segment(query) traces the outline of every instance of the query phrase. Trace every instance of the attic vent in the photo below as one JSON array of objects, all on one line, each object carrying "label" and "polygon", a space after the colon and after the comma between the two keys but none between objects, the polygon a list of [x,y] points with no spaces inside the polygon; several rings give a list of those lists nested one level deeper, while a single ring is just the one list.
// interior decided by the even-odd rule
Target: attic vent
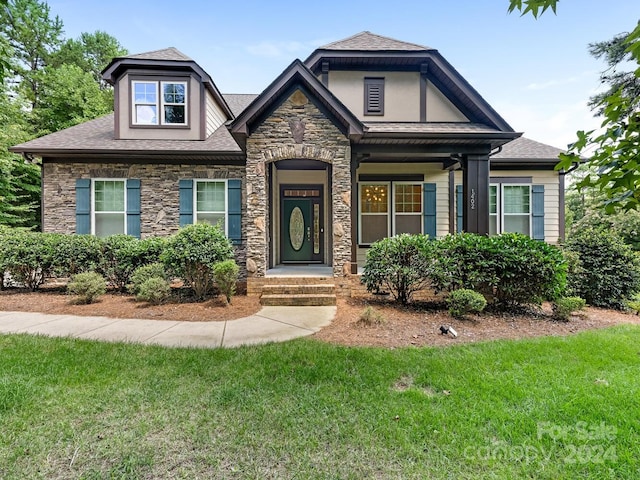
[{"label": "attic vent", "polygon": [[384,115],[384,78],[378,78],[364,77],[365,110],[364,115]]}]

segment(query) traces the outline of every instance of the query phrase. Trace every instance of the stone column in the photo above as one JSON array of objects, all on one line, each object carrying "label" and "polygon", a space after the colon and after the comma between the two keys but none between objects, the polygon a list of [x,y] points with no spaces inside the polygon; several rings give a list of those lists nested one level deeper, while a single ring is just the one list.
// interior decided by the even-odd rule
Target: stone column
[{"label": "stone column", "polygon": [[351,241],[351,188],[352,184],[351,175],[351,149],[348,145],[342,152],[342,155],[336,155],[333,162],[332,169],[332,182],[333,236],[333,270],[334,276],[344,275],[350,273],[351,269],[350,265],[352,252],[351,251],[352,242]]},{"label": "stone column", "polygon": [[246,216],[247,214],[246,251],[247,258],[246,263],[248,277],[264,277],[267,269],[267,236],[266,232],[267,218],[267,191],[265,162],[262,153],[253,145],[248,145],[246,165],[247,203]]},{"label": "stone column", "polygon": [[469,154],[464,156],[462,161],[463,173],[463,230],[466,232],[484,235],[489,235],[489,183],[490,179],[489,170],[489,154]]}]

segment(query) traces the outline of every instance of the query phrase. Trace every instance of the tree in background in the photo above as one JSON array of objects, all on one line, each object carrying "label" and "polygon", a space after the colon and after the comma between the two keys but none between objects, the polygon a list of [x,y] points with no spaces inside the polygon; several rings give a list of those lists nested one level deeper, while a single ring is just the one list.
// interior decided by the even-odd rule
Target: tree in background
[{"label": "tree in background", "polygon": [[44,2],[36,0],[11,0],[0,12],[0,32],[11,49],[11,56],[9,60],[9,79],[13,88],[17,90],[29,100],[32,108],[36,108],[40,86],[40,79],[38,74],[46,65],[53,51],[60,47],[63,25],[59,17],[51,18],[49,6]]},{"label": "tree in background", "polygon": [[83,71],[91,74],[96,82],[104,89],[109,87],[102,79],[101,72],[113,58],[123,56],[127,54],[127,50],[112,36],[103,31],[97,31],[93,33],[82,33],[78,39],[71,39],[67,40],[63,43],[58,51],[53,54],[50,65],[54,68],[64,64],[71,64],[80,67]]},{"label": "tree in background", "polygon": [[0,224],[16,226],[38,227],[40,216],[40,166],[8,151],[9,146],[92,119],[112,111],[113,107],[113,90],[100,80],[100,72],[113,57],[125,55],[126,51],[115,38],[104,32],[82,33],[78,39],[63,39],[63,21],[57,16],[53,17],[47,2],[36,0],[0,0]]}]

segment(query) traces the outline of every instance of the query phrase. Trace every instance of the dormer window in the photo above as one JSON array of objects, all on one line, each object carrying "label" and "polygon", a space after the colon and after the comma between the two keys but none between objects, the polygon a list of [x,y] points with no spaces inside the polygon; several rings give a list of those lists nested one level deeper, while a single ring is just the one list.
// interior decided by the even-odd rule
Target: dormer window
[{"label": "dormer window", "polygon": [[187,82],[167,81],[132,81],[133,106],[132,111],[132,125],[187,125]]}]

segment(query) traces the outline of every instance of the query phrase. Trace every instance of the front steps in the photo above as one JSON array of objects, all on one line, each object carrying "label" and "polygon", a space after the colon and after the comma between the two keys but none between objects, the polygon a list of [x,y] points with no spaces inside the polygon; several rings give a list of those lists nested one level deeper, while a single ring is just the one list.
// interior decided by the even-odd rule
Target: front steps
[{"label": "front steps", "polygon": [[262,290],[260,299],[260,303],[265,306],[329,306],[336,305],[336,299],[335,284],[331,283],[331,279],[323,278],[304,278],[296,277],[294,278],[279,278],[277,283],[271,283],[262,285]]}]

